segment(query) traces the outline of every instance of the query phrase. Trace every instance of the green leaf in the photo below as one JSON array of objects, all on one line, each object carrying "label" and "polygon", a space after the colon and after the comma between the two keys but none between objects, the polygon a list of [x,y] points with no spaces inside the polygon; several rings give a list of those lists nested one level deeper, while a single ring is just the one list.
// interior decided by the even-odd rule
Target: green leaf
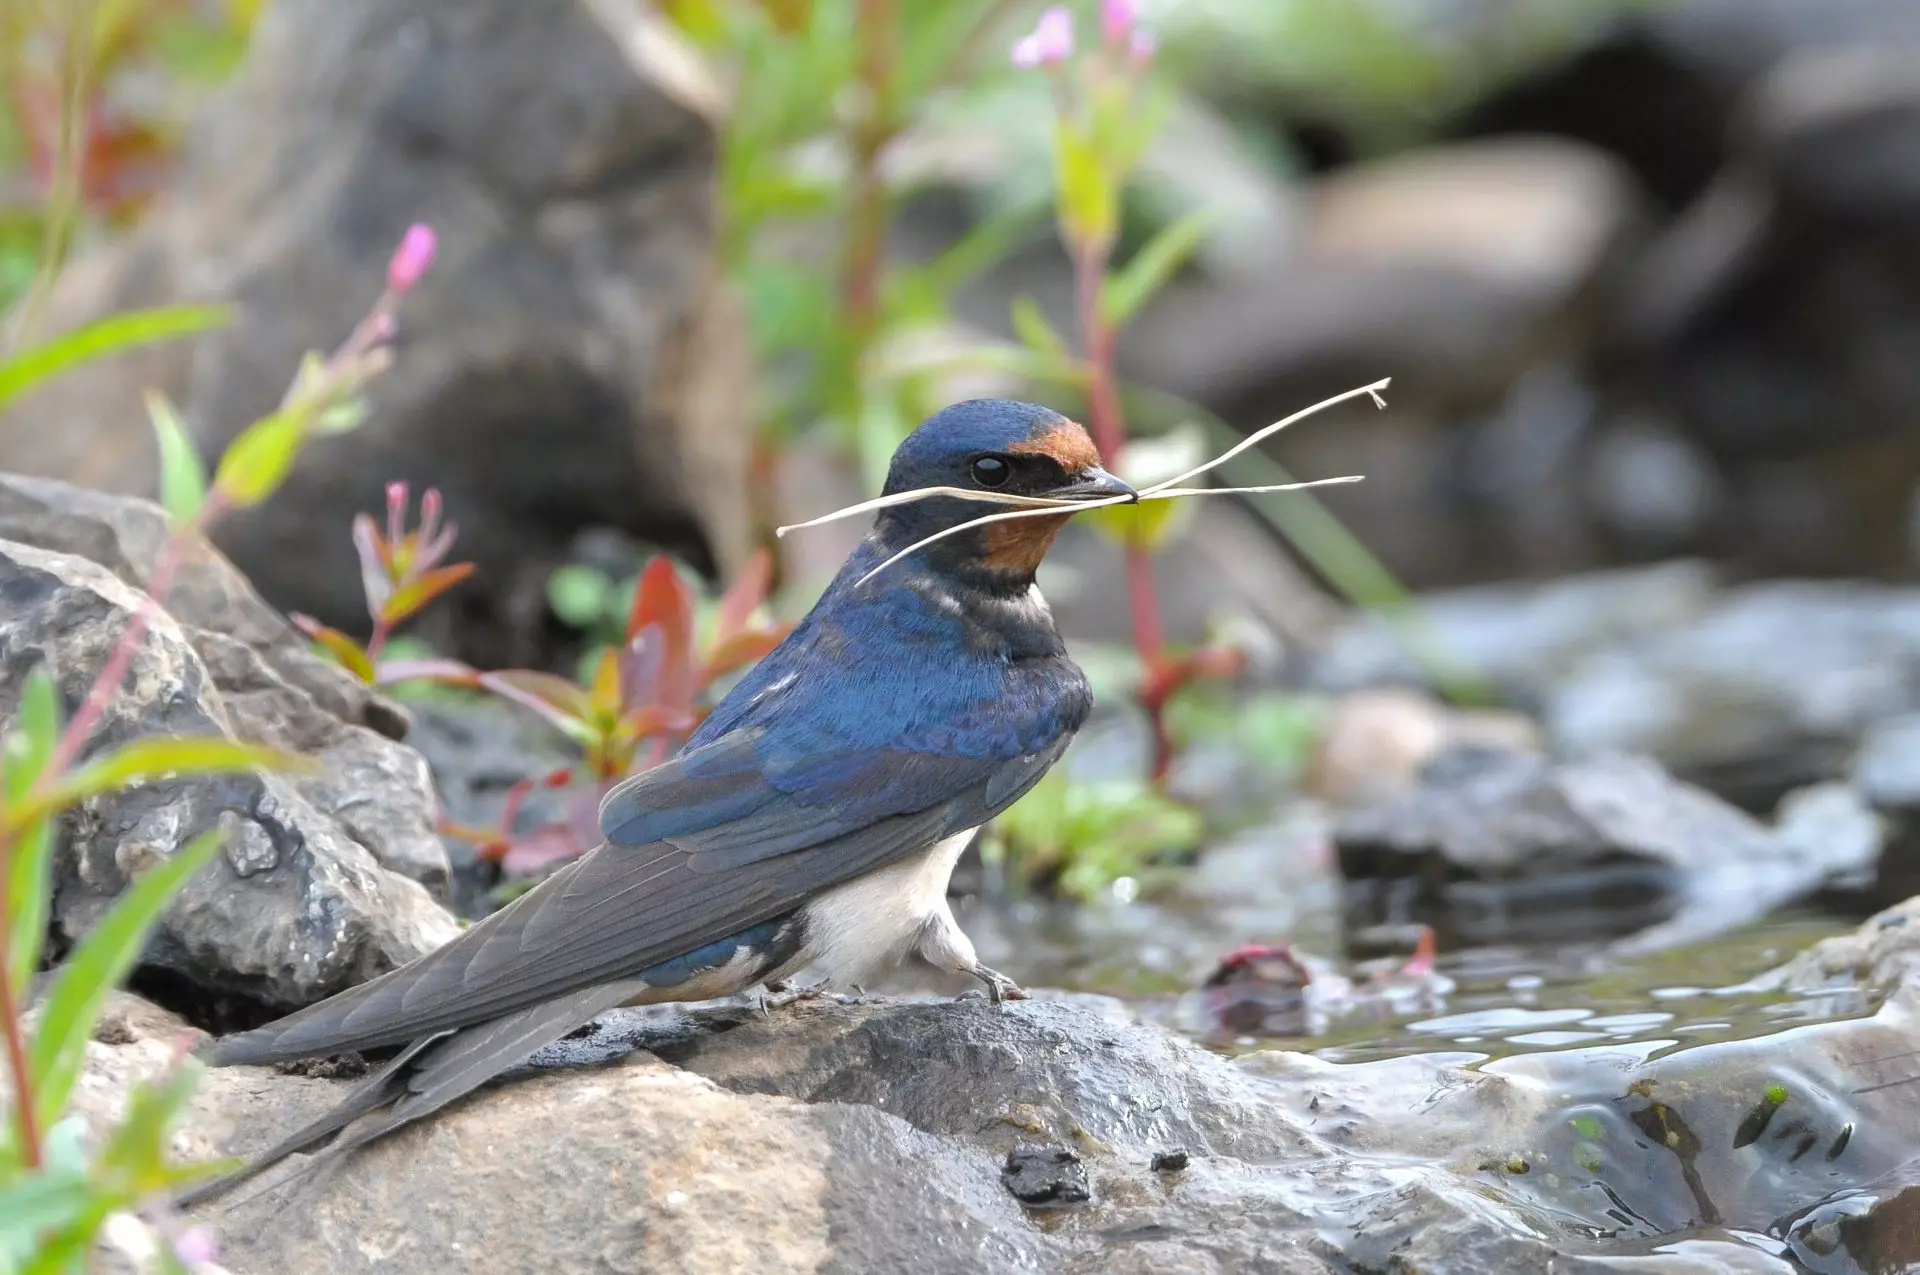
[{"label": "green leaf", "polygon": [[[12,933],[6,957],[14,995],[23,998],[27,983],[38,966],[44,941],[50,897],[51,821],[43,817],[24,826],[14,841],[8,880],[7,921]],[[40,778],[56,749],[60,727],[60,710],[55,682],[43,667],[30,674],[23,688],[15,729],[8,735],[0,762],[0,792],[9,808],[22,800]]]},{"label": "green leaf", "polygon": [[237,772],[260,768],[288,772],[312,769],[309,759],[273,748],[214,737],[175,738],[155,737],[137,740],[98,757],[64,777],[50,788],[36,791],[0,810],[0,836],[89,799],[137,783],[173,776]]},{"label": "green leaf", "polygon": [[233,315],[226,306],[176,306],[128,312],[111,316],[27,350],[0,365],[0,410],[38,384],[69,369],[130,348],[166,340],[225,325]]},{"label": "green leaf", "polygon": [[99,1167],[116,1174],[136,1197],[165,1191],[180,1174],[170,1162],[169,1136],[200,1078],[201,1068],[191,1063],[177,1065],[151,1083],[137,1086],[129,1097],[126,1114],[101,1149],[98,1158]]},{"label": "green leaf", "polygon": [[1110,327],[1123,326],[1138,310],[1192,255],[1216,220],[1212,210],[1202,209],[1189,214],[1163,227],[1128,262],[1126,266],[1106,279],[1101,298],[1102,316]]},{"label": "green leaf", "polygon": [[120,985],[137,961],[151,932],[174,897],[217,853],[221,840],[218,830],[209,830],[172,855],[168,860],[134,880],[56,974],[30,1049],[29,1070],[34,1080],[38,1108],[43,1122],[50,1125],[62,1113],[84,1060],[85,1046],[110,991]]},{"label": "green leaf", "polygon": [[1170,499],[1145,501],[1133,504],[1111,506],[1085,511],[1079,516],[1103,535],[1129,548],[1152,550],[1164,543],[1176,526],[1175,517],[1184,501]]},{"label": "green leaf", "polygon": [[204,464],[181,419],[167,398],[156,391],[148,391],[144,399],[159,447],[161,501],[176,526],[187,526],[196,518],[205,500],[207,480]]},{"label": "green leaf", "polygon": [[[86,1209],[92,1197],[92,1188],[84,1176],[43,1172],[30,1175],[21,1180],[0,1186],[0,1257],[22,1258],[34,1252],[34,1238],[45,1232],[62,1230],[72,1225]],[[0,1268],[10,1271],[17,1268],[9,1264]]]},{"label": "green leaf", "polygon": [[548,579],[547,596],[550,608],[562,622],[575,629],[590,629],[609,614],[608,603],[613,590],[613,584],[604,573],[593,567],[581,564],[569,564],[556,569]]},{"label": "green leaf", "polygon": [[261,503],[285,481],[306,438],[310,414],[289,408],[270,415],[252,424],[234,440],[221,459],[214,484],[216,490],[234,508],[247,508]]},{"label": "green leaf", "polygon": [[364,422],[369,413],[369,405],[364,398],[352,397],[327,407],[318,414],[312,425],[313,434],[325,436],[352,432]]},{"label": "green leaf", "polygon": [[1112,242],[1118,227],[1118,191],[1094,140],[1078,130],[1072,123],[1063,121],[1057,130],[1055,154],[1060,214],[1069,241],[1075,245],[1106,245]]},{"label": "green leaf", "polygon": [[1071,356],[1065,342],[1051,326],[1031,295],[1019,294],[1011,304],[1011,319],[1015,330],[1023,343],[1035,353],[1051,359],[1069,360]]}]

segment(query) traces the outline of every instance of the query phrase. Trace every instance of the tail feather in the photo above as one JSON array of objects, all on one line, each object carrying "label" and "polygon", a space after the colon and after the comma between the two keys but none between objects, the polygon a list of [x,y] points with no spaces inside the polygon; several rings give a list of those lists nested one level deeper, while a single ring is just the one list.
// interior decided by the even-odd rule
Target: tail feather
[{"label": "tail feather", "polygon": [[421,1053],[441,1037],[426,1037],[405,1049],[355,1088],[347,1097],[307,1125],[247,1161],[242,1167],[223,1177],[204,1184],[175,1199],[176,1206],[185,1210],[217,1197],[266,1171],[282,1160],[318,1144],[360,1118],[390,1104],[406,1091],[407,1071]]},{"label": "tail feather", "polygon": [[315,1166],[339,1158],[443,1107],[526,1060],[544,1046],[646,990],[648,984],[636,980],[591,988],[452,1033],[427,1037],[413,1043],[329,1111],[230,1174],[178,1198],[178,1207],[190,1209],[260,1174],[287,1157],[307,1150],[331,1137],[335,1140],[315,1157]]}]

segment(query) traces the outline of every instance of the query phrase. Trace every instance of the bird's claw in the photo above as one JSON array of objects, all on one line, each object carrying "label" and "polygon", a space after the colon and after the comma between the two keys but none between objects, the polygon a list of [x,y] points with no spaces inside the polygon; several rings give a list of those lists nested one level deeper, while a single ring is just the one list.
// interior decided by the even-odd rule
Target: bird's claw
[{"label": "bird's claw", "polygon": [[773,995],[761,995],[762,1012],[772,1009],[783,1009],[800,1002],[814,1000],[828,1000],[843,1006],[858,1004],[861,997],[844,995],[827,990],[827,984],[823,982],[804,986],[794,986],[784,982],[777,985],[769,984],[768,989]]},{"label": "bird's claw", "polygon": [[988,967],[978,966],[968,972],[985,983],[985,990],[975,989],[962,994],[959,1000],[983,996],[997,1006],[1008,1000],[1021,1000],[1030,999],[1030,994],[1008,977]]}]

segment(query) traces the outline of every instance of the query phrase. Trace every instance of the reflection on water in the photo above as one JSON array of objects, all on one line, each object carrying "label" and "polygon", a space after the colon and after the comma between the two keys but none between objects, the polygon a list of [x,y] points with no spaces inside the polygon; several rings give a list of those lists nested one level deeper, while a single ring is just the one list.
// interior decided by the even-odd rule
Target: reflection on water
[{"label": "reflection on water", "polygon": [[[1619,957],[1599,943],[1474,948],[1441,953],[1431,987],[1395,975],[1413,949],[1408,934],[1361,935],[1369,961],[1344,960],[1340,897],[1322,826],[1310,815],[1264,827],[1208,851],[1197,864],[1157,881],[1123,883],[1113,899],[1096,907],[1027,901],[979,903],[960,910],[984,960],[1027,985],[1115,995],[1142,1014],[1233,1053],[1250,1048],[1295,1048],[1331,1061],[1358,1062],[1439,1050],[1465,1049],[1491,1057],[1606,1044],[1661,1042],[1655,1053],[1689,1044],[1750,1038],[1800,1024],[1865,1015],[1875,1008],[1871,999],[1853,992],[1808,996],[1754,988],[1751,981],[1819,939],[1850,929],[1856,920],[1808,911],[1785,913],[1705,944],[1667,952]],[[1288,945],[1311,972],[1305,1012],[1311,1026],[1294,1034],[1252,1035],[1221,1031],[1218,1011],[1196,992],[1224,956],[1246,944]],[[1279,989],[1299,1002],[1299,988]]]}]

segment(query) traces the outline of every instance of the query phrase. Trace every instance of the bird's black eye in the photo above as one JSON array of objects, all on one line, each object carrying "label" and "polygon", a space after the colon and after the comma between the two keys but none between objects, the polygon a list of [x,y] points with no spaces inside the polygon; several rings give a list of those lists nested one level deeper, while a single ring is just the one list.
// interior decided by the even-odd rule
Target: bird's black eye
[{"label": "bird's black eye", "polygon": [[1003,486],[1011,476],[1011,467],[1006,460],[996,456],[988,455],[975,458],[971,463],[970,469],[971,477],[977,485],[987,488],[997,488]]}]

